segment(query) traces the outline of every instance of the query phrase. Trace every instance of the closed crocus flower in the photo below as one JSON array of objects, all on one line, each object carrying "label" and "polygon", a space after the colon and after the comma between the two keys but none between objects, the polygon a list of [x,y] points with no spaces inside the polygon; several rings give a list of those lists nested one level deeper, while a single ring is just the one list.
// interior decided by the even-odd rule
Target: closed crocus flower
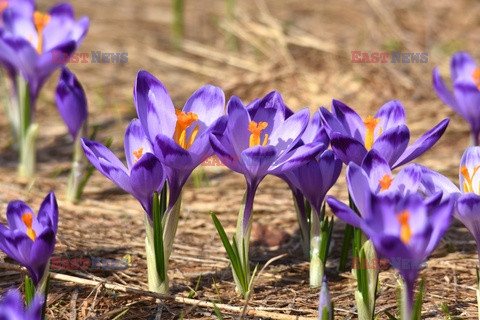
[{"label": "closed crocus flower", "polygon": [[147,138],[138,119],[131,121],[125,132],[124,146],[127,165],[126,167],[108,148],[97,142],[86,139],[82,139],[82,145],[86,156],[93,166],[123,190],[133,195],[141,204],[151,224],[153,220],[152,211],[152,204],[154,192],[161,190],[165,181],[165,174],[163,166],[153,153],[151,144]]},{"label": "closed crocus flower", "polygon": [[418,157],[433,146],[443,134],[450,119],[445,119],[423,135],[409,147],[410,132],[405,123],[406,119],[405,110],[399,101],[392,100],[383,105],[374,116],[369,116],[363,119],[352,109],[340,101],[332,100],[332,113],[323,107],[320,109],[322,117],[331,141],[332,148],[337,156],[347,165],[351,162],[360,165],[369,150],[373,149],[378,151],[387,162],[392,169],[400,166]]},{"label": "closed crocus flower", "polygon": [[75,51],[87,32],[89,25],[89,20],[86,16],[75,21],[73,7],[66,2],[55,6],[47,13],[35,11],[28,15],[9,5],[4,9],[3,16],[4,27],[0,29],[0,61],[9,69],[14,69],[15,73],[23,76],[29,86],[31,103],[33,109],[39,90],[53,71],[66,63],[66,59]]},{"label": "closed crocus flower", "polygon": [[54,193],[49,193],[44,200],[41,205],[37,215],[32,211],[28,205],[21,201],[13,201],[8,204],[6,213],[8,224],[8,228],[0,224],[0,249],[11,258],[15,260],[27,269],[36,287],[44,277],[49,263],[49,260],[53,253],[56,241],[56,237],[58,222],[58,209],[56,199]]},{"label": "closed crocus flower", "polygon": [[86,123],[88,114],[87,107],[87,102],[84,90],[75,75],[66,68],[63,68],[56,90],[55,97],[58,110],[68,129],[73,140],[75,140],[77,136]]},{"label": "closed crocus flower", "polygon": [[333,320],[333,311],[330,292],[326,276],[324,276],[320,291],[319,298],[319,303],[318,312],[319,314],[318,319],[321,320]]},{"label": "closed crocus flower", "polygon": [[368,212],[362,217],[346,205],[332,197],[327,197],[327,202],[336,216],[352,226],[359,228],[370,238],[377,252],[387,258],[398,271],[406,284],[406,301],[404,301],[405,319],[411,319],[413,305],[414,285],[422,264],[433,251],[449,227],[453,215],[454,197],[448,197],[443,201],[439,201],[441,193],[426,199],[421,195],[417,193],[406,195],[395,193],[384,195],[372,195],[367,206]]},{"label": "closed crocus flower", "polygon": [[38,295],[34,297],[34,298],[27,308],[24,307],[24,303],[22,299],[21,293],[17,290],[10,290],[4,295],[0,301],[0,320],[41,320],[43,303],[44,300],[42,296]]},{"label": "closed crocus flower", "polygon": [[223,129],[225,100],[223,91],[218,87],[207,85],[200,88],[189,98],[182,109],[176,109],[164,85],[152,75],[145,71],[140,71],[137,75],[134,90],[134,99],[138,116],[146,135],[152,143],[154,153],[165,166],[170,191],[169,210],[175,205],[181,193],[183,186],[194,169],[206,159],[214,153],[210,145],[209,138],[210,133],[216,131],[218,127]]},{"label": "closed crocus flower", "polygon": [[479,111],[480,105],[480,70],[471,56],[465,52],[459,52],[452,56],[450,67],[450,73],[452,90],[449,89],[440,76],[439,68],[435,68],[433,74],[433,85],[436,92],[440,99],[466,120],[471,129],[472,141],[474,145],[479,145],[480,123],[480,115]]}]

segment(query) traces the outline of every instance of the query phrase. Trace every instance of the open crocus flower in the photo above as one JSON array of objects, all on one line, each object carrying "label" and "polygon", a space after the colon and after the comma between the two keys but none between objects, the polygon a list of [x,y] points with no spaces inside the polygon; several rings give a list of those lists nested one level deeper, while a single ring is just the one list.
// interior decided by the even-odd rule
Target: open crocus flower
[{"label": "open crocus flower", "polygon": [[358,114],[351,108],[339,101],[332,100],[332,113],[322,107],[320,110],[331,141],[332,148],[337,156],[346,164],[353,162],[360,165],[369,150],[377,150],[385,158],[392,169],[400,166],[416,158],[432,147],[443,134],[450,119],[445,119],[423,135],[409,147],[410,133],[405,123],[405,110],[399,101],[392,100],[383,105],[374,116],[369,116],[362,120]]},{"label": "open crocus flower", "polygon": [[44,299],[41,295],[36,295],[27,308],[25,309],[21,294],[18,290],[10,290],[5,294],[0,302],[0,320],[42,320],[42,310]]},{"label": "open crocus flower", "polygon": [[73,8],[67,2],[55,6],[47,13],[35,11],[30,15],[26,15],[13,7],[8,6],[4,9],[3,16],[4,26],[0,30],[0,61],[9,68],[13,67],[16,72],[21,75],[29,85],[31,106],[33,109],[39,91],[45,81],[54,70],[65,64],[55,60],[53,56],[69,57],[76,49],[85,36],[89,26],[89,20],[86,16],[75,21]]},{"label": "open crocus flower", "polygon": [[479,145],[480,123],[480,115],[479,111],[480,105],[480,69],[470,55],[465,52],[459,52],[452,56],[450,67],[451,71],[451,80],[453,92],[448,88],[442,79],[438,67],[434,69],[433,76],[433,85],[437,94],[444,103],[448,105],[468,122],[471,128],[472,139],[473,145]]},{"label": "open crocus flower", "polygon": [[82,144],[85,154],[94,167],[118,186],[125,191],[131,194],[140,202],[151,223],[153,221],[152,212],[152,204],[154,192],[161,190],[165,181],[165,174],[163,166],[157,158],[152,152],[151,144],[144,133],[139,120],[136,119],[131,121],[125,132],[124,146],[127,163],[127,168],[108,148],[97,142],[86,139],[82,139]]},{"label": "open crocus flower", "polygon": [[50,258],[53,253],[56,241],[56,235],[58,223],[58,209],[56,199],[54,193],[49,193],[42,203],[38,212],[37,217],[28,205],[21,201],[13,201],[8,204],[6,213],[9,229],[0,223],[0,249],[11,258],[17,261],[27,269],[34,284],[37,287],[41,281],[45,279]]},{"label": "open crocus flower", "polygon": [[86,97],[83,88],[78,80],[72,72],[70,72],[65,66],[62,70],[56,90],[55,99],[59,113],[64,121],[73,140],[75,140],[81,130],[85,125],[88,114]]},{"label": "open crocus flower", "polygon": [[224,126],[224,92],[218,87],[207,85],[197,90],[188,100],[182,110],[175,109],[171,99],[164,85],[152,75],[145,71],[138,71],[134,91],[134,99],[139,119],[146,134],[153,145],[153,150],[162,163],[166,166],[167,177],[170,191],[169,210],[175,205],[180,195],[183,186],[194,169],[213,153],[209,140],[209,134],[218,128]]},{"label": "open crocus flower", "polygon": [[403,168],[394,176],[387,161],[381,156],[379,152],[375,150],[371,150],[367,154],[364,159],[361,166],[351,162],[347,168],[347,186],[351,197],[361,215],[364,216],[369,210],[370,199],[372,194],[383,194],[398,193],[402,195],[406,195],[418,192],[421,183],[422,171],[422,166],[415,164],[410,164]]},{"label": "open crocus flower", "polygon": [[398,271],[406,284],[406,301],[404,301],[405,319],[411,319],[413,304],[414,286],[421,264],[434,250],[448,228],[452,218],[454,201],[453,197],[448,197],[442,202],[437,201],[441,194],[426,199],[421,195],[416,193],[403,196],[398,194],[372,195],[368,207],[368,213],[363,218],[346,205],[332,197],[327,197],[327,202],[336,216],[349,224],[362,230],[371,240],[377,252],[387,258]]}]

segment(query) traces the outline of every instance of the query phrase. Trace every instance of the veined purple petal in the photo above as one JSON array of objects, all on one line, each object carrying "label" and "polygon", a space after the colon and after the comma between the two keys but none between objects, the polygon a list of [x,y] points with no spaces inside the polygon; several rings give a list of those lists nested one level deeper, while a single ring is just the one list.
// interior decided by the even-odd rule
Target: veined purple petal
[{"label": "veined purple petal", "polygon": [[33,271],[35,275],[32,279],[36,286],[42,278],[46,269],[48,262],[54,251],[56,241],[55,237],[55,233],[51,228],[46,228],[36,239],[31,247],[31,251],[28,265]]},{"label": "veined purple petal", "polygon": [[472,79],[458,79],[454,84],[453,92],[457,102],[459,106],[462,106],[462,113],[460,113],[464,118],[470,125],[474,134],[478,140],[478,135],[480,132],[480,117],[478,112],[480,103],[480,92],[476,84],[472,83]]},{"label": "veined purple petal", "polygon": [[327,146],[329,145],[329,138],[326,132],[326,128],[322,125],[321,120],[321,115],[319,111],[316,111],[313,115],[310,121],[302,135],[301,139],[304,144],[315,142],[322,143]]},{"label": "veined purple petal", "polygon": [[363,160],[361,167],[367,175],[372,192],[377,192],[381,189],[380,182],[386,174],[392,178],[392,173],[389,165],[387,161],[381,156],[379,152],[372,148],[367,154]]},{"label": "veined purple petal", "polygon": [[440,191],[443,192],[444,197],[450,194],[459,194],[460,190],[452,183],[450,179],[449,179],[437,172],[423,166],[417,165],[422,171],[421,176],[421,189],[425,194],[429,196],[435,194]]},{"label": "veined purple petal", "polygon": [[18,201],[13,201],[8,203],[6,214],[8,225],[11,230],[18,230],[26,234],[27,228],[22,220],[23,214],[28,213],[35,217],[34,213],[28,205],[22,201],[16,200]]},{"label": "veined purple petal", "polygon": [[47,226],[51,228],[56,234],[58,227],[58,206],[56,198],[54,193],[50,192],[45,198],[42,203],[38,212],[38,220],[43,226]]},{"label": "veined purple petal", "polygon": [[267,128],[263,132],[264,134],[273,135],[276,130],[281,126],[286,118],[286,109],[288,109],[284,103],[280,93],[276,91],[272,91],[265,96],[256,103],[248,110],[251,120],[257,122],[267,122],[268,124]]},{"label": "veined purple petal", "polygon": [[201,134],[219,118],[225,114],[225,98],[224,93],[221,88],[210,85],[206,85],[198,89],[187,101],[182,111],[186,113],[191,112],[198,114],[198,121],[190,126],[187,130],[187,135],[190,136],[190,135],[197,124],[199,125],[198,134],[199,136]]},{"label": "veined purple petal", "polygon": [[269,174],[280,174],[296,168],[305,164],[313,159],[321,152],[326,149],[326,146],[320,143],[309,143],[311,144],[302,145],[286,153],[284,153],[276,159],[269,169]]},{"label": "veined purple petal", "polygon": [[[464,193],[469,192],[473,192],[477,193],[480,192],[480,175],[476,173],[477,168],[480,164],[480,147],[472,146],[467,148],[462,156],[460,163],[459,177],[460,185],[460,190]],[[467,181],[467,177],[471,179],[471,184]],[[469,172],[461,172],[466,169]],[[464,189],[468,185],[468,190]]]},{"label": "veined purple petal", "polygon": [[412,145],[408,146],[400,157],[396,161],[392,168],[396,168],[420,156],[429,149],[438,141],[445,131],[449,122],[449,118],[443,120],[433,128],[424,134],[416,141]]},{"label": "veined purple petal", "polygon": [[379,109],[375,115],[375,118],[380,118],[380,122],[379,122],[378,126],[382,127],[384,133],[385,132],[394,127],[405,125],[405,121],[406,117],[404,108],[400,102],[401,101],[393,100],[386,103]]},{"label": "veined purple petal", "polygon": [[[430,209],[431,213],[429,219],[432,225],[432,232],[430,236],[430,240],[426,249],[426,255],[430,255],[438,244],[443,236],[449,228],[453,216],[455,199],[451,195],[448,199],[443,201],[439,204],[432,205]],[[477,200],[480,199],[478,196]]]},{"label": "veined purple petal", "polygon": [[82,146],[84,150],[85,154],[87,158],[92,164],[95,168],[108,178],[111,179],[108,172],[103,167],[100,162],[101,159],[122,171],[123,171],[126,175],[128,171],[124,164],[107,148],[98,142],[82,138]]},{"label": "veined purple petal", "polygon": [[361,215],[365,217],[371,210],[370,206],[372,193],[369,183],[369,178],[365,171],[359,166],[351,161],[347,168],[346,177],[348,190],[351,197]]},{"label": "veined purple petal", "polygon": [[339,133],[333,132],[330,134],[331,144],[332,148],[336,155],[340,160],[346,164],[353,162],[357,164],[361,164],[367,152],[366,148],[362,143],[355,139],[341,134]]},{"label": "veined purple petal", "polygon": [[345,104],[337,100],[332,100],[332,111],[335,116],[340,122],[346,130],[348,135],[353,138],[359,141],[364,141],[366,131],[364,122],[361,118],[353,109],[349,107]]},{"label": "veined purple petal", "polygon": [[80,83],[73,73],[70,72],[67,68],[63,68],[56,90],[55,98],[58,110],[67,127],[72,138],[75,139],[82,127],[85,123],[88,115],[86,98],[85,93]]},{"label": "veined purple petal", "polygon": [[131,121],[126,130],[124,140],[124,145],[125,155],[130,172],[136,161],[138,161],[145,154],[149,153],[153,153],[153,149],[151,144],[148,138],[143,130],[140,120],[136,119]]},{"label": "veined purple petal", "polygon": [[366,234],[365,225],[361,217],[356,214],[353,210],[343,203],[339,201],[333,197],[327,195],[326,201],[330,207],[333,213],[340,219],[346,223],[358,228],[362,228],[362,229]]},{"label": "veined purple petal", "polygon": [[158,134],[162,134],[168,137],[173,137],[177,119],[175,113],[175,108],[167,91],[163,84],[152,75],[146,71],[138,71],[134,89],[134,100],[138,116],[145,132],[152,142]]},{"label": "veined purple petal", "polygon": [[465,113],[462,106],[458,104],[456,99],[452,93],[445,84],[442,79],[440,75],[439,69],[438,67],[433,70],[433,86],[437,94],[443,102],[449,106],[463,117],[465,118]]},{"label": "veined purple petal", "polygon": [[377,150],[385,159],[391,167],[399,157],[401,157],[404,152],[407,148],[410,137],[409,129],[404,125],[400,125],[400,126],[392,128],[386,131],[377,138],[373,144],[372,149]]},{"label": "veined purple petal", "polygon": [[155,139],[153,145],[154,152],[161,162],[168,166],[172,168],[183,170],[193,170],[196,166],[195,162],[190,153],[177,144],[173,139],[166,136],[162,134],[158,134]]},{"label": "veined purple petal", "polygon": [[347,132],[347,130],[339,120],[331,113],[326,108],[322,107],[319,110],[323,123],[327,130],[327,133],[331,139],[331,134],[335,132],[343,135],[344,136],[349,136],[349,132]]},{"label": "veined purple petal", "polygon": [[305,129],[308,124],[309,118],[310,113],[308,108],[299,111],[286,120],[270,135],[268,140],[268,144],[276,147],[278,153],[287,152],[300,140],[301,136]]},{"label": "veined purple petal", "polygon": [[457,204],[457,217],[467,228],[474,237],[478,244],[480,244],[480,196],[473,193],[468,193],[459,197]]},{"label": "veined purple petal", "polygon": [[420,187],[422,176],[422,169],[420,165],[414,164],[409,164],[404,168],[398,172],[398,173],[391,183],[390,189],[394,190],[403,194],[404,195],[413,193],[417,193]]},{"label": "veined purple petal", "polygon": [[268,146],[257,146],[249,148],[243,151],[240,156],[240,159],[245,170],[246,171],[247,179],[252,180],[261,180],[268,172],[269,168],[275,160],[277,156],[277,152],[275,147],[267,145]]},{"label": "veined purple petal", "polygon": [[239,157],[237,156],[233,147],[229,141],[228,137],[224,135],[225,136],[218,137],[214,134],[210,134],[210,143],[218,158],[222,163],[230,169],[236,172],[243,174],[245,173],[245,171],[239,160]]},{"label": "veined purple petal", "polygon": [[452,83],[454,83],[460,78],[465,78],[470,77],[473,84],[473,80],[472,76],[473,72],[476,67],[475,61],[473,59],[468,53],[464,52],[458,52],[452,56],[451,63],[450,68],[451,66],[451,73]]},{"label": "veined purple petal", "polygon": [[124,166],[120,167],[116,165],[104,158],[99,158],[98,161],[101,168],[100,172],[105,173],[103,174],[119,187],[128,193],[132,194],[133,190],[130,184],[129,175]]},{"label": "veined purple petal", "polygon": [[227,105],[227,110],[228,120],[227,127],[225,131],[225,135],[229,138],[236,155],[240,155],[243,150],[249,148],[249,138],[251,133],[249,132],[248,128],[250,121],[250,117],[248,112],[245,108],[241,100],[237,96],[232,96]]}]

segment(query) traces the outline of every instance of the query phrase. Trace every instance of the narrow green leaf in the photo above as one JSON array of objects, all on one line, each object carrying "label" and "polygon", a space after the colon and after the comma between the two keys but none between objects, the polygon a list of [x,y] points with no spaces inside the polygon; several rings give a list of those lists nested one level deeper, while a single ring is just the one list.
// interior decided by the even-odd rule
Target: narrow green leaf
[{"label": "narrow green leaf", "polygon": [[415,320],[421,320],[421,313],[423,298],[424,284],[425,280],[422,276],[422,279],[420,283],[418,292],[417,296],[415,300],[413,314],[412,319]]},{"label": "narrow green leaf", "polygon": [[219,320],[223,320],[224,319],[219,309],[215,303],[213,303],[214,307],[214,311],[216,316]]},{"label": "narrow green leaf", "polygon": [[390,320],[398,320],[397,318],[387,311],[384,311],[384,312]]},{"label": "narrow green leaf", "polygon": [[344,236],[341,251],[339,266],[338,268],[340,272],[346,271],[346,266],[348,258],[349,251],[352,245],[352,240],[354,231],[354,227],[350,225],[347,224],[345,227]]},{"label": "narrow green leaf", "polygon": [[325,217],[326,203],[324,200],[321,210],[320,221],[324,221]]},{"label": "narrow green leaf", "polygon": [[155,192],[153,198],[153,204],[152,209],[153,213],[154,245],[155,258],[157,273],[161,281],[164,282],[166,278],[165,271],[165,260],[164,249],[163,236],[162,217],[162,213],[160,207],[159,196],[157,192]]},{"label": "narrow green leaf", "polygon": [[197,281],[195,288],[190,291],[188,297],[189,298],[193,298],[198,290],[199,285],[201,280],[201,275],[200,275]]},{"label": "narrow green leaf", "polygon": [[160,211],[162,219],[163,219],[164,214],[166,213],[167,207],[167,190],[168,186],[166,181],[161,191],[160,198]]},{"label": "narrow green leaf", "polygon": [[24,288],[25,290],[25,301],[27,306],[30,305],[31,301],[32,301],[35,294],[35,287],[33,281],[29,276],[25,276]]},{"label": "narrow green leaf", "polygon": [[118,315],[113,318],[112,319],[112,320],[116,320],[120,319],[120,317],[126,314],[129,310],[129,308],[126,308],[126,309],[119,313]]}]

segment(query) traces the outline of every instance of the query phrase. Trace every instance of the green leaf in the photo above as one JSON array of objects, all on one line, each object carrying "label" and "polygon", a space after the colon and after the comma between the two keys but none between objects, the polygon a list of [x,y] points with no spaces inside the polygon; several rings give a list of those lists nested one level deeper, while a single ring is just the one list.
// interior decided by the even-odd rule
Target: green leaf
[{"label": "green leaf", "polygon": [[116,320],[120,319],[120,317],[127,313],[129,310],[127,307],[126,309],[121,312],[116,316],[113,318],[112,319],[112,320]]},{"label": "green leaf", "polygon": [[25,290],[25,298],[26,306],[30,305],[31,301],[32,301],[35,294],[35,287],[33,281],[29,276],[25,276],[24,288]]},{"label": "green leaf", "polygon": [[165,260],[164,249],[163,236],[162,217],[162,213],[160,208],[160,204],[159,197],[157,192],[155,192],[153,198],[153,204],[152,208],[153,214],[154,243],[155,261],[156,265],[157,273],[161,281],[164,282],[166,278],[165,271]]},{"label": "green leaf", "polygon": [[425,280],[422,276],[422,279],[420,283],[418,292],[417,296],[415,300],[413,311],[412,319],[415,320],[421,320],[421,313],[423,298],[424,284]]},{"label": "green leaf", "polygon": [[219,320],[223,320],[224,319],[219,309],[215,303],[213,303],[214,307],[214,311],[216,316]]},{"label": "green leaf", "polygon": [[198,290],[199,285],[201,280],[201,275],[200,275],[197,281],[195,288],[190,291],[188,297],[189,298],[193,298]]},{"label": "green leaf", "polygon": [[345,228],[343,241],[341,251],[339,266],[338,268],[340,272],[346,271],[346,266],[348,258],[348,254],[350,249],[352,245],[352,240],[354,231],[354,227],[350,225],[346,224]]},{"label": "green leaf", "polygon": [[390,320],[398,320],[397,318],[387,311],[384,311],[384,312]]}]

